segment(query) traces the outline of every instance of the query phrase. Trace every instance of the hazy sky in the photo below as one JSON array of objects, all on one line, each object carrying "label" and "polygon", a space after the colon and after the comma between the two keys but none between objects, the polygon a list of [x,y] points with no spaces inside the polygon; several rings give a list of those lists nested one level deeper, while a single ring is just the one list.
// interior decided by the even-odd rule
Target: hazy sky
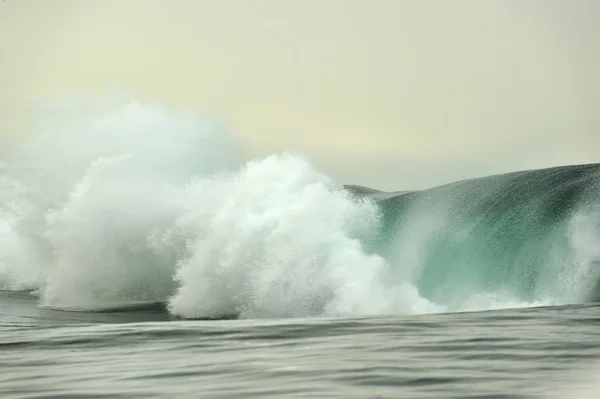
[{"label": "hazy sky", "polygon": [[22,137],[31,117],[28,113],[33,102],[65,95],[100,95],[117,86],[139,101],[159,100],[169,105],[193,109],[225,119],[230,131],[257,156],[284,150],[301,150],[313,158],[318,166],[342,183],[356,183],[384,189],[419,188],[462,178],[527,168],[600,161],[600,1],[426,0],[107,0],[5,0],[0,3],[0,126],[2,136]]}]

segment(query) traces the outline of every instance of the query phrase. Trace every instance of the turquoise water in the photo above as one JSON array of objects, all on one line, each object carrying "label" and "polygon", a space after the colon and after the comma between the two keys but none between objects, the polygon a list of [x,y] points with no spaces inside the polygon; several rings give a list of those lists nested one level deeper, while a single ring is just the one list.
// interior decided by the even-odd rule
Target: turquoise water
[{"label": "turquoise water", "polygon": [[599,164],[561,167],[513,173],[460,182],[422,191],[397,195],[379,200],[382,211],[382,229],[377,239],[376,250],[388,259],[402,258],[403,253],[397,250],[419,233],[418,276],[414,281],[422,296],[433,301],[447,303],[464,300],[464,293],[497,293],[524,302],[576,303],[597,298],[597,282],[600,277],[598,243],[600,225],[597,190],[600,173]]},{"label": "turquoise water", "polygon": [[286,152],[252,159],[216,126],[188,112],[174,111],[161,106],[130,103],[106,112],[66,113],[6,152],[0,163],[0,392],[4,398],[89,397],[321,397],[325,398],[576,397],[578,390],[594,397],[599,392],[592,376],[597,375],[600,283],[600,203],[597,197],[600,165],[577,165],[512,173],[457,182],[424,190],[387,193],[364,187],[340,185],[299,154]]}]

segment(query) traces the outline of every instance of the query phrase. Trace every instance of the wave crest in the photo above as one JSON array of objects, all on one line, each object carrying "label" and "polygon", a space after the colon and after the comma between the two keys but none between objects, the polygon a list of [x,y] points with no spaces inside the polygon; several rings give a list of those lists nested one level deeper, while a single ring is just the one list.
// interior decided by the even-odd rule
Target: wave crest
[{"label": "wave crest", "polygon": [[73,121],[50,125],[8,155],[0,171],[0,290],[38,290],[41,306],[74,310],[118,309],[158,302],[166,304],[171,313],[184,318],[341,316],[476,310],[589,300],[597,290],[600,232],[594,194],[600,167],[592,165],[524,172],[460,182],[424,191],[387,193],[356,186],[341,187],[297,153],[283,153],[247,161],[241,158],[239,149],[221,130],[189,113],[173,111],[161,106],[130,103],[106,113],[76,113]]}]

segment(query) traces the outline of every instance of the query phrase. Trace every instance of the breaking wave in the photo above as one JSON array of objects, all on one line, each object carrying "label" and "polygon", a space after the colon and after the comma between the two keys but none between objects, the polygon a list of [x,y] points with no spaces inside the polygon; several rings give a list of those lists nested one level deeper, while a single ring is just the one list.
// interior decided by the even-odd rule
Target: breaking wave
[{"label": "breaking wave", "polygon": [[336,183],[299,154],[283,153],[248,161],[221,128],[188,112],[177,112],[158,105],[131,103],[103,113],[80,113],[45,126],[44,130],[9,151],[0,165],[0,290],[30,290],[39,296],[40,306],[81,311],[132,307],[163,302],[172,314],[183,318],[246,317],[292,317],[420,313],[473,310],[593,301],[598,297],[600,249],[600,202],[595,198],[600,171],[599,165],[583,165],[514,173],[455,183],[422,191],[390,193]]}]

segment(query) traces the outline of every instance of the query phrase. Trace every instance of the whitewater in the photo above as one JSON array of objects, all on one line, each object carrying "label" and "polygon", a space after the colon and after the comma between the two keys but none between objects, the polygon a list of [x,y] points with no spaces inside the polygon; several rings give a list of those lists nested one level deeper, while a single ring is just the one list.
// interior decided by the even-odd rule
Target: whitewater
[{"label": "whitewater", "polygon": [[338,182],[316,168],[308,156],[291,151],[253,158],[218,121],[156,103],[127,102],[116,104],[77,104],[51,109],[32,133],[1,148],[0,175],[0,397],[14,399],[93,397],[130,398],[411,398],[598,398],[600,263],[600,165],[571,165],[470,179],[421,190],[406,191],[401,180],[395,193]]},{"label": "whitewater", "polygon": [[341,185],[319,171],[303,155],[289,152],[248,160],[220,125],[185,111],[172,110],[161,105],[132,102],[100,112],[65,112],[6,152],[0,171],[0,290],[27,291],[39,297],[39,306],[66,310],[97,311],[162,302],[171,314],[183,318],[346,316],[429,313],[585,302],[594,299],[600,274],[600,210],[596,195],[600,169],[597,165],[571,166],[468,180],[426,190],[388,194],[365,188]]}]

